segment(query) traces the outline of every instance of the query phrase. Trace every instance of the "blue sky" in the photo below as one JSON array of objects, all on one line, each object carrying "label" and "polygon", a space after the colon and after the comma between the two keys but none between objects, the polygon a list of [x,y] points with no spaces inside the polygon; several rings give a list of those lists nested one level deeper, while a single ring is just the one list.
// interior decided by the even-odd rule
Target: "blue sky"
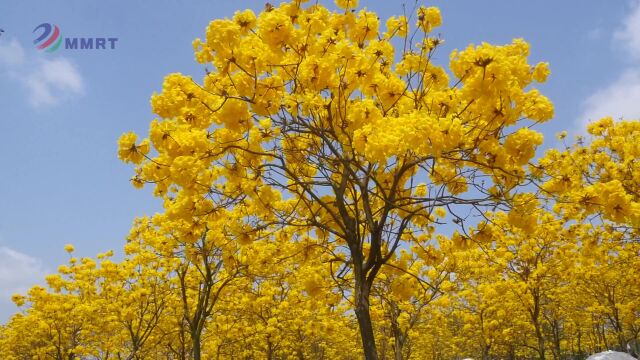
[{"label": "blue sky", "polygon": [[[121,133],[132,130],[145,135],[149,123],[154,117],[150,110],[149,96],[160,88],[164,74],[179,72],[200,76],[204,70],[193,61],[192,39],[204,36],[205,27],[212,19],[231,16],[235,10],[247,8],[258,10],[264,7],[264,1],[229,0],[185,1],[123,1],[50,0],[39,2],[1,0],[0,5],[0,28],[5,29],[0,38],[0,238],[0,323],[16,310],[8,300],[11,293],[23,291],[69,258],[62,248],[67,243],[75,244],[78,256],[92,256],[107,249],[121,250],[133,218],[158,211],[159,203],[147,190],[137,191],[127,182],[134,170],[116,159],[116,142]],[[441,8],[444,24],[438,31],[447,42],[436,60],[446,65],[450,50],[483,41],[499,44],[510,42],[513,37],[524,37],[531,45],[531,62],[549,61],[553,75],[540,89],[556,104],[556,119],[538,128],[545,133],[548,146],[556,143],[552,135],[564,129],[576,132],[589,120],[604,115],[635,117],[640,115],[640,7],[639,1],[551,0],[529,1],[497,0],[423,1]],[[64,37],[117,37],[116,49],[103,50],[59,50],[53,53],[39,52],[33,45],[35,26],[45,22],[56,24]],[[361,5],[377,11],[383,19],[402,12],[402,1],[360,0]],[[332,0],[320,0],[327,5]]]}]

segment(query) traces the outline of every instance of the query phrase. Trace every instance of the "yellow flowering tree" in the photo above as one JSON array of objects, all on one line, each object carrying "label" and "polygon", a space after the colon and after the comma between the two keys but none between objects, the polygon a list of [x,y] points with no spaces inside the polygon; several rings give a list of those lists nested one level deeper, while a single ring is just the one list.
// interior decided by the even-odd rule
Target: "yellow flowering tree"
[{"label": "yellow flowering tree", "polygon": [[423,335],[415,330],[421,324],[426,313],[425,308],[438,301],[446,302],[446,295],[456,288],[453,282],[456,260],[455,251],[447,238],[439,237],[438,248],[432,245],[421,247],[414,247],[413,251],[402,250],[384,266],[373,285],[372,294],[372,310],[378,342],[380,346],[379,352],[381,357],[399,360],[409,359],[415,350],[417,338]]},{"label": "yellow flowering tree", "polygon": [[[554,209],[565,218],[609,224],[626,233],[625,240],[631,240],[637,236],[640,225],[640,151],[640,121],[627,121],[614,122],[612,118],[607,117],[589,124],[587,128],[588,137],[580,136],[574,144],[566,145],[564,150],[551,149],[538,161],[539,168],[545,176],[541,189],[558,201]],[[566,134],[561,134],[562,139]]]},{"label": "yellow flowering tree", "polygon": [[[574,253],[576,237],[582,232],[582,224],[569,225],[556,218],[553,214],[538,210],[530,214],[535,220],[530,229],[522,229],[509,224],[510,216],[498,212],[492,222],[492,244],[483,251],[486,255],[484,262],[490,264],[496,273],[500,274],[502,291],[510,293],[504,299],[511,299],[517,311],[522,311],[532,335],[524,335],[528,339],[535,339],[535,343],[530,347],[536,350],[539,359],[545,359],[550,349],[547,328],[552,330],[559,320],[558,308],[552,305],[557,304],[553,298],[561,287],[566,286],[567,280],[563,277],[574,265],[574,258],[569,255]],[[552,343],[559,346],[557,336]],[[557,357],[561,354],[553,354]],[[552,349],[557,352],[557,348]]]},{"label": "yellow flowering tree", "polygon": [[[191,343],[185,348],[197,360],[202,357],[202,338],[208,323],[216,312],[216,306],[220,298],[228,295],[233,281],[239,277],[242,265],[235,257],[238,249],[236,245],[225,238],[217,231],[209,231],[208,227],[216,227],[220,217],[203,214],[191,214],[187,212],[179,212],[182,205],[167,201],[165,214],[156,214],[153,218],[138,218],[128,238],[129,242],[125,248],[127,253],[143,259],[144,272],[157,272],[155,278],[166,279],[172,283],[168,289],[179,294],[180,313],[185,327],[179,326],[180,333],[186,330]],[[143,290],[148,291],[147,286]]]},{"label": "yellow flowering tree", "polygon": [[[249,10],[236,13],[232,19],[212,20],[204,40],[194,41],[196,60],[209,69],[202,83],[182,74],[167,75],[162,92],[151,97],[152,109],[161,118],[152,122],[148,138],[138,143],[134,133],[121,137],[119,156],[137,165],[133,185],[154,184],[156,193],[184,220],[209,215],[225,221],[214,221],[216,233],[245,244],[286,226],[293,229],[293,239],[313,231],[317,245],[343,264],[335,272],[349,281],[352,308],[357,317],[365,358],[378,358],[370,311],[370,291],[381,269],[401,247],[425,242],[431,237],[435,208],[447,207],[448,216],[461,226],[468,211],[494,205],[502,198],[510,200],[514,189],[526,179],[525,168],[543,137],[538,133],[520,125],[546,121],[554,115],[551,103],[530,85],[544,81],[548,73],[545,62],[534,66],[527,64],[528,46],[522,39],[501,47],[484,43],[451,53],[450,74],[431,60],[442,41],[430,32],[442,23],[438,9],[420,7],[415,15],[387,19],[384,30],[376,13],[357,9],[357,1],[337,1],[341,11],[331,11],[319,4],[306,5],[300,0],[267,6],[258,16]],[[203,234],[206,221],[191,227],[196,238]]]},{"label": "yellow flowering tree", "polygon": [[579,253],[578,262],[573,279],[576,284],[575,288],[581,296],[584,309],[597,320],[592,322],[592,328],[602,328],[600,334],[595,334],[596,343],[603,348],[610,348],[615,347],[622,351],[627,351],[627,347],[632,348],[637,352],[637,348],[640,341],[640,323],[639,319],[640,311],[640,292],[637,286],[639,278],[638,271],[640,264],[640,243],[620,241],[626,235],[621,232],[615,232],[609,227],[600,227],[585,235],[583,239],[584,244]]}]

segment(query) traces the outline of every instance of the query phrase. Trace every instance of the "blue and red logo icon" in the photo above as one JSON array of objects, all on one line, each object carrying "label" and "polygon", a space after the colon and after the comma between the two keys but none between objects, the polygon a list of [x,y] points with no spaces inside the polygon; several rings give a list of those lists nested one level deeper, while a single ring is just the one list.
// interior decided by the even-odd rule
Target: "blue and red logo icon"
[{"label": "blue and red logo icon", "polygon": [[62,43],[63,36],[61,36],[59,27],[54,24],[44,23],[37,26],[33,31],[34,33],[42,29],[42,33],[34,40],[34,43],[39,50],[44,50],[50,53],[55,51],[59,48]]}]

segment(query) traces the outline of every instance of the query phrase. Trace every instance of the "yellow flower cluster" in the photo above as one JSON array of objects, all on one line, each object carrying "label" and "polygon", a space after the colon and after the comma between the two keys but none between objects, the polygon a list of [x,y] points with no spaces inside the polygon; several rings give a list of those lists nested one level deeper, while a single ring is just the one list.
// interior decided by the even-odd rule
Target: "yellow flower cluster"
[{"label": "yellow flower cluster", "polygon": [[586,144],[581,140],[564,151],[549,150],[539,162],[540,167],[544,169],[547,176],[542,188],[559,199],[555,209],[565,217],[583,219],[591,216],[600,215],[606,220],[616,223],[630,225],[636,229],[640,228],[640,199],[639,195],[640,173],[640,164],[638,160],[640,153],[640,123],[636,121],[613,122],[611,118],[607,117],[588,125],[587,131],[593,138]]}]

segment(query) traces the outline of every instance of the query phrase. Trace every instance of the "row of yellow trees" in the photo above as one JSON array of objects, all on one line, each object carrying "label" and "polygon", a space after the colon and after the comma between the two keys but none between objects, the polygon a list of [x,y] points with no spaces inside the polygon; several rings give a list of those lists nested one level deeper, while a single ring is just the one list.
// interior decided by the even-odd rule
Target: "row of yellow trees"
[{"label": "row of yellow trees", "polygon": [[[183,249],[192,255],[162,254],[147,244],[165,238],[144,218],[127,246],[128,256],[122,262],[112,262],[109,253],[98,255],[97,259],[71,257],[69,263],[60,267],[59,273],[46,278],[49,290],[36,286],[25,296],[14,296],[14,301],[24,308],[0,332],[0,349],[4,359],[193,359],[197,355],[204,359],[360,359],[363,351],[348,285],[349,276],[330,268],[333,259],[316,246],[317,239],[308,237],[292,242],[283,237],[225,249],[233,254],[202,256],[197,247]],[[587,354],[611,348],[635,348],[640,336],[639,244],[616,237],[614,229],[587,225],[567,224],[545,212],[534,232],[526,235],[508,223],[505,214],[497,214],[481,237],[468,245],[440,237],[440,246],[401,252],[384,266],[371,290],[370,309],[378,358],[386,359],[460,359],[473,356],[479,359],[583,359]]]},{"label": "row of yellow trees", "polygon": [[403,16],[392,17],[382,26],[376,13],[357,9],[357,0],[337,0],[338,11],[296,0],[276,6],[268,4],[257,17],[250,9],[210,23],[204,40],[194,40],[195,59],[208,68],[202,83],[178,73],[167,76],[161,93],[152,96],[151,105],[158,118],[151,123],[148,139],[128,133],[120,137],[118,157],[136,165],[133,186],[154,186],[154,194],[163,200],[164,213],[137,219],[126,242],[124,259],[114,262],[112,252],[78,260],[69,245],[70,261],[46,278],[47,288],[37,286],[13,299],[22,310],[0,329],[0,350],[3,359],[368,359],[569,359],[607,348],[636,349],[640,333],[640,243],[637,239],[640,222],[640,122],[614,122],[607,118],[591,124],[586,138],[534,159],[543,136],[530,128],[553,117],[553,104],[532,86],[549,76],[548,64],[528,65],[529,46],[522,39],[501,47],[484,43],[451,53],[448,71],[431,61],[443,40],[430,34],[442,22],[437,8],[417,7]]}]

